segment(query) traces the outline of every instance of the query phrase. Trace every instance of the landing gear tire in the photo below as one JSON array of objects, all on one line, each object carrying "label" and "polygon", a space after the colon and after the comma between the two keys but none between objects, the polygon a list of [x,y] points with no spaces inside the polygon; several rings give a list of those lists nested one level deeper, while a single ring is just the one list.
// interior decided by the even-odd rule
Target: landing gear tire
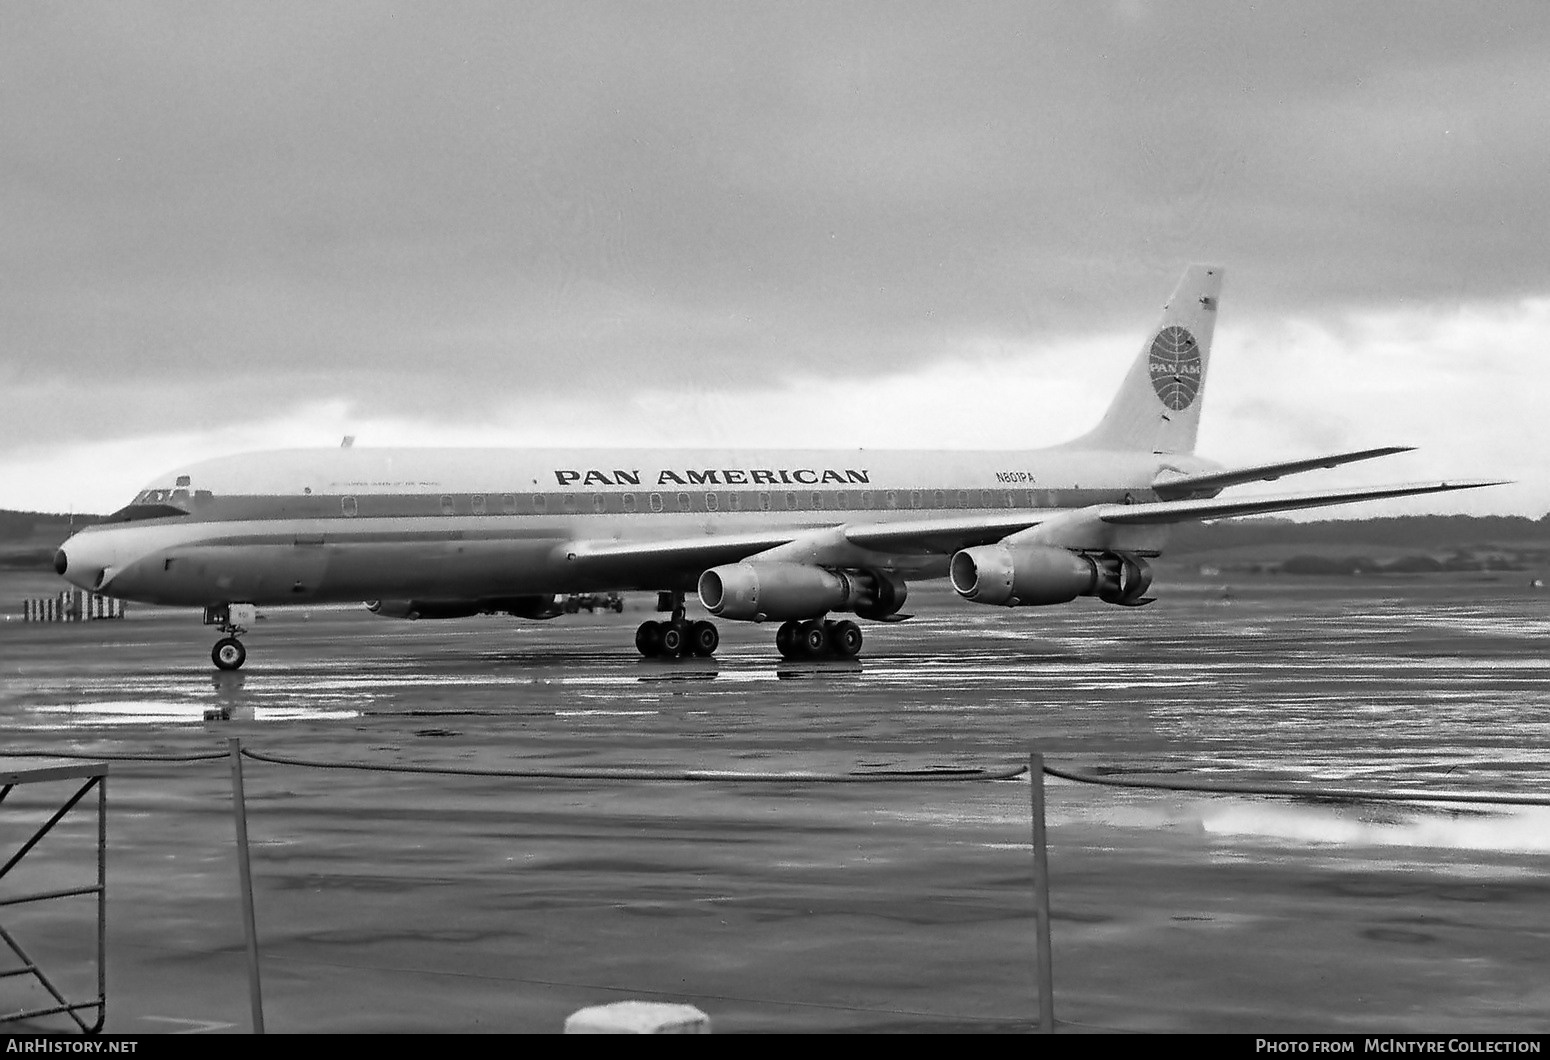
[{"label": "landing gear tire", "polygon": [[839,658],[853,658],[860,652],[864,639],[860,627],[852,621],[843,620],[833,624],[828,632],[830,647]]},{"label": "landing gear tire", "polygon": [[681,655],[685,648],[687,639],[686,632],[680,623],[663,623],[660,638],[660,655],[664,657],[675,658]]},{"label": "landing gear tire", "polygon": [[795,621],[785,621],[779,627],[776,636],[776,642],[777,650],[783,658],[790,660],[800,657],[798,638],[799,623]]},{"label": "landing gear tire", "polygon": [[812,620],[801,624],[798,632],[797,641],[801,655],[808,658],[819,658],[828,653],[830,645],[829,633],[824,622],[820,620]]},{"label": "landing gear tire", "polygon": [[662,652],[662,636],[663,624],[655,621],[645,621],[638,627],[635,637],[635,646],[642,656],[649,658],[659,656]]},{"label": "landing gear tire", "polygon": [[211,655],[214,665],[219,669],[225,671],[234,671],[242,667],[246,658],[246,649],[236,637],[227,637],[220,640],[214,645]]},{"label": "landing gear tire", "polygon": [[689,631],[689,639],[688,643],[690,652],[696,657],[709,657],[713,655],[719,646],[719,632],[716,626],[708,621],[701,620],[693,623]]}]

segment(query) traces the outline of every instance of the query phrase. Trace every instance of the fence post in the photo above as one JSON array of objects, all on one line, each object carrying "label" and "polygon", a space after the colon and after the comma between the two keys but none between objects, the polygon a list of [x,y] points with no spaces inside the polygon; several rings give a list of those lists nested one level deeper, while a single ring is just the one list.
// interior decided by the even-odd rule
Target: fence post
[{"label": "fence post", "polygon": [[1043,758],[1040,752],[1030,752],[1032,839],[1034,866],[1034,890],[1036,925],[1036,968],[1039,997],[1039,1032],[1048,1034],[1054,1032],[1054,1017],[1051,945]]},{"label": "fence post", "polygon": [[255,1034],[264,1034],[258,953],[245,808],[240,738],[230,738],[229,742],[233,788],[233,804],[235,819],[242,912],[246,942],[253,1030]]}]

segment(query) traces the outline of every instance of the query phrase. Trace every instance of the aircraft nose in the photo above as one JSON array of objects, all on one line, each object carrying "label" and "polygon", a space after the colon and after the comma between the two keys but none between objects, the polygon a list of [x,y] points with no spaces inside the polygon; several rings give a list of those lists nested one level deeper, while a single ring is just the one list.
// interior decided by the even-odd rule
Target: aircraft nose
[{"label": "aircraft nose", "polygon": [[112,557],[95,541],[82,539],[81,535],[76,535],[68,540],[56,551],[53,564],[55,571],[67,581],[81,588],[96,591],[101,588],[106,578]]}]

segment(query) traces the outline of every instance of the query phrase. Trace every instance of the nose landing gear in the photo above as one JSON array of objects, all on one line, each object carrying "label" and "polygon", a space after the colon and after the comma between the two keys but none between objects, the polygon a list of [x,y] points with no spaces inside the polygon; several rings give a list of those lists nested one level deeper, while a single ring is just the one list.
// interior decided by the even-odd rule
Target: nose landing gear
[{"label": "nose landing gear", "polygon": [[256,619],[256,606],[249,604],[230,604],[205,608],[204,624],[217,626],[218,631],[227,635],[216,642],[211,653],[212,661],[217,668],[224,671],[234,671],[242,667],[247,655],[245,647],[238,639]]}]

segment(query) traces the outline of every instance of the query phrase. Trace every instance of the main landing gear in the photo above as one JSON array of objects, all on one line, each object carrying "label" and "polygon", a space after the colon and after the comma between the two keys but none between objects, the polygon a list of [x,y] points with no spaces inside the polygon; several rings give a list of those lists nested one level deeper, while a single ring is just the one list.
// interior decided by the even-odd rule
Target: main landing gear
[{"label": "main landing gear", "polygon": [[691,622],[687,621],[683,592],[659,594],[659,610],[671,610],[672,618],[666,621],[646,621],[636,631],[635,645],[643,657],[675,658],[686,655],[707,658],[713,655],[719,646],[719,632],[714,623],[703,620]]},{"label": "main landing gear", "polygon": [[791,660],[833,657],[844,659],[853,658],[860,652],[863,642],[863,635],[859,626],[850,620],[832,621],[815,619],[807,621],[788,621],[781,624],[776,635],[776,647],[784,659]]},{"label": "main landing gear", "polygon": [[235,671],[243,666],[247,655],[245,647],[238,638],[248,631],[248,625],[256,620],[256,608],[252,605],[233,604],[206,608],[204,614],[204,624],[217,626],[218,631],[226,635],[212,647],[211,658],[217,668],[224,671]]}]

